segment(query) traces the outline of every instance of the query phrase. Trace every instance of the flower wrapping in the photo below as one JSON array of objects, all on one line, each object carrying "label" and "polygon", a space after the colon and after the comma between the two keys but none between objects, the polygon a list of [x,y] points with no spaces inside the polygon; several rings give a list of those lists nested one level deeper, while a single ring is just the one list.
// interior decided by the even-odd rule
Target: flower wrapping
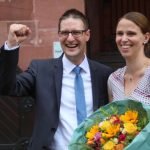
[{"label": "flower wrapping", "polygon": [[[121,149],[128,150],[150,150],[150,106],[144,104],[133,100],[121,100],[119,101],[115,101],[101,107],[97,110],[89,117],[83,122],[79,125],[77,129],[75,129],[73,136],[69,145],[69,150],[123,150]],[[105,139],[104,137],[104,141],[107,139],[107,144],[104,142],[105,143],[103,146],[99,146],[93,147],[89,144],[90,142],[90,137],[92,137],[92,128],[93,128],[97,125],[107,129],[108,126],[106,122],[112,120],[118,121],[117,117],[119,116],[123,121],[127,119],[126,118],[133,122],[137,122],[137,125],[133,126],[134,127],[127,125],[127,128],[125,132],[129,132],[131,135],[133,131],[134,133],[135,131],[136,136],[132,136],[124,137],[124,132],[123,130],[123,135],[118,135],[117,131],[114,130],[115,133],[117,138],[111,137],[110,135],[106,135],[109,136]],[[110,141],[114,140],[118,142],[118,138],[120,140],[121,138],[123,145],[126,141],[125,147],[115,147],[111,148],[112,144],[111,142],[109,143],[108,137],[110,137]],[[101,141],[100,140],[101,133],[100,135],[99,132],[95,134],[94,139],[100,141],[100,143],[103,143],[102,139]],[[101,123],[105,122],[105,126]],[[123,123],[118,123],[119,125]],[[118,126],[121,128],[123,127]],[[112,130],[113,132],[113,127]]]}]

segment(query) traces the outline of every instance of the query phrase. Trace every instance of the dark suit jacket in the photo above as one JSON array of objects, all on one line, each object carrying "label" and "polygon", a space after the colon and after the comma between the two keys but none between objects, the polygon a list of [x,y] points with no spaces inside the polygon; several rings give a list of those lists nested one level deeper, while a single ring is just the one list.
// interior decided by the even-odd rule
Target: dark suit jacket
[{"label": "dark suit jacket", "polygon": [[[62,78],[63,70],[62,61],[62,57],[54,59],[36,60],[32,61],[28,69],[24,72],[20,74],[16,77],[16,68],[18,61],[18,49],[13,51],[6,52],[2,46],[0,54],[0,94],[14,95],[21,96],[25,96],[29,95],[35,98],[35,122],[33,130],[33,134],[29,146],[28,150],[41,150],[46,149],[51,142],[58,126],[59,118],[60,101],[61,97]],[[107,81],[109,74],[113,71],[110,68],[99,63],[94,61],[88,60],[90,68],[91,74],[93,98],[93,105],[95,110],[101,106],[108,103],[107,88]]]}]

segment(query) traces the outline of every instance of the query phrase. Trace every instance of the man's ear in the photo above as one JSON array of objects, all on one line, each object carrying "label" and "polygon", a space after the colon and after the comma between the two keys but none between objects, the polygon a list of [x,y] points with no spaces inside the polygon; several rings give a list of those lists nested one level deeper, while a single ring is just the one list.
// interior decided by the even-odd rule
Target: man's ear
[{"label": "man's ear", "polygon": [[87,42],[90,38],[90,30],[88,29],[85,33],[86,36],[86,40]]}]

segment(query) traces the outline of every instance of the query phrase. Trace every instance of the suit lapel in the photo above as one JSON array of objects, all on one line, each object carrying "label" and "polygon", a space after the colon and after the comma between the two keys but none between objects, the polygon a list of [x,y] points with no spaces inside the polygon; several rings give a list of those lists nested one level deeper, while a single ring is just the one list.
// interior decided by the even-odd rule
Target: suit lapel
[{"label": "suit lapel", "polygon": [[56,90],[56,95],[58,104],[58,108],[60,108],[61,93],[62,83],[63,70],[62,57],[61,57],[57,59],[54,66],[55,67],[54,70],[55,68],[54,73],[54,79]]},{"label": "suit lapel", "polygon": [[98,87],[96,79],[97,79],[97,74],[96,76],[97,72],[96,74],[97,70],[96,66],[92,63],[93,62],[89,60],[90,71],[91,75],[92,90],[93,98],[93,109],[94,111],[98,109],[99,105],[98,107],[98,91],[99,93],[98,88]]}]

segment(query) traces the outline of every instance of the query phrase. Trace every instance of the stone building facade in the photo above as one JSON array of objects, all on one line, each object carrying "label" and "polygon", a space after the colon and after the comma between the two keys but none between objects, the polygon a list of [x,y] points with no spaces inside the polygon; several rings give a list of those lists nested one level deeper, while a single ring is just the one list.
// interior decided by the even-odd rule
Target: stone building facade
[{"label": "stone building facade", "polygon": [[84,12],[84,0],[0,0],[0,46],[4,43],[7,38],[8,28],[9,30],[9,25],[13,23],[22,23],[27,25],[31,28],[32,32],[32,33],[28,40],[22,44],[20,52],[19,67],[23,70],[25,70],[29,64],[32,59],[39,59],[51,57],[51,58],[54,57],[53,50],[53,43],[57,41],[58,41],[57,30],[58,32],[57,24],[58,26],[58,20],[59,18],[65,10],[72,8],[76,8]]}]

